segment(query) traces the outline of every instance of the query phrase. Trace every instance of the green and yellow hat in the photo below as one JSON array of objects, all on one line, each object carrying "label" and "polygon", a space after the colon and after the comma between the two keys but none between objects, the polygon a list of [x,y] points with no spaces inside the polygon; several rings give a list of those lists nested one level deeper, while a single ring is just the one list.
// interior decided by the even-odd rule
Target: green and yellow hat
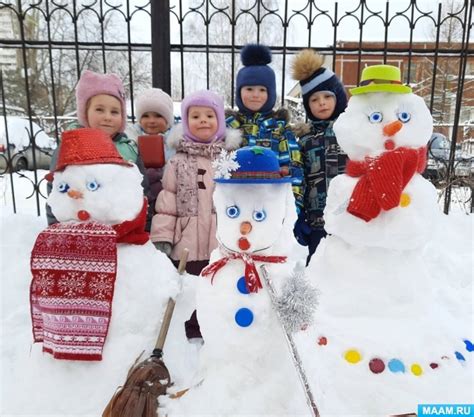
[{"label": "green and yellow hat", "polygon": [[401,84],[401,74],[399,68],[391,65],[372,65],[374,66],[369,66],[363,69],[359,86],[349,90],[352,95],[356,95],[377,92],[383,92],[407,94],[412,92],[411,87]]}]

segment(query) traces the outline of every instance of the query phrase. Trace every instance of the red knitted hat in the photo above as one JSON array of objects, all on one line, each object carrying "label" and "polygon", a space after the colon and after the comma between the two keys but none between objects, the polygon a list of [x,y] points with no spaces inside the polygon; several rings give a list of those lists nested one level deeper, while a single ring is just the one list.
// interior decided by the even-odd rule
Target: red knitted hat
[{"label": "red knitted hat", "polygon": [[55,171],[60,171],[70,165],[85,165],[107,163],[118,164],[120,165],[131,166],[133,165],[123,159],[116,148],[110,136],[101,130],[89,128],[82,128],[63,132],[58,158]]}]

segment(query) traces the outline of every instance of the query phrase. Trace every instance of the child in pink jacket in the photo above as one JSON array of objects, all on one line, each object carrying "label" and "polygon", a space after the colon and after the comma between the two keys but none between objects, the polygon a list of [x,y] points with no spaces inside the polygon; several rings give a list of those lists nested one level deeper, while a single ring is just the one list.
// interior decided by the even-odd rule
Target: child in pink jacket
[{"label": "child in pink jacket", "polygon": [[163,190],[158,196],[155,208],[157,214],[153,217],[150,238],[157,248],[168,255],[176,266],[179,262],[180,255],[185,247],[189,249],[187,272],[197,275],[208,263],[212,250],[217,247],[216,235],[216,218],[212,198],[214,187],[212,162],[223,149],[230,150],[237,149],[240,145],[241,139],[239,131],[232,129],[226,130],[225,124],[224,107],[222,99],[211,91],[204,90],[188,95],[183,101],[181,107],[182,123],[173,128],[167,139],[168,147],[176,149],[176,154],[167,162],[162,180]]},{"label": "child in pink jacket", "polygon": [[[240,147],[241,139],[239,130],[230,129],[226,131],[223,100],[208,89],[191,94],[184,99],[181,106],[182,123],[172,129],[167,140],[168,147],[176,149],[176,153],[166,164],[162,181],[163,189],[158,196],[155,208],[157,214],[153,216],[150,237],[157,248],[168,255],[176,267],[184,247],[190,250],[186,271],[197,276],[209,262],[211,252],[217,247],[216,232],[216,217],[212,197],[214,189],[214,171],[212,163],[223,149],[232,150]],[[202,340],[195,310],[191,317],[185,324],[186,335],[189,339]]]}]

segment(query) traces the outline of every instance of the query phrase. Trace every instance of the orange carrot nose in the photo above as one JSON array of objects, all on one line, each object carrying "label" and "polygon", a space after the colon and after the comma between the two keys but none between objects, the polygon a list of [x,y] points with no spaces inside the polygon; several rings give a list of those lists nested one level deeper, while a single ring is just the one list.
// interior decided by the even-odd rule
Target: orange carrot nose
[{"label": "orange carrot nose", "polygon": [[385,136],[392,136],[399,131],[403,127],[403,123],[401,121],[397,120],[390,123],[389,123],[383,127],[383,132]]},{"label": "orange carrot nose", "polygon": [[240,232],[242,235],[246,235],[251,232],[252,228],[252,226],[250,222],[246,221],[244,222],[242,222],[240,226]]},{"label": "orange carrot nose", "polygon": [[71,189],[67,191],[68,196],[74,199],[78,199],[83,198],[83,193],[77,190]]}]

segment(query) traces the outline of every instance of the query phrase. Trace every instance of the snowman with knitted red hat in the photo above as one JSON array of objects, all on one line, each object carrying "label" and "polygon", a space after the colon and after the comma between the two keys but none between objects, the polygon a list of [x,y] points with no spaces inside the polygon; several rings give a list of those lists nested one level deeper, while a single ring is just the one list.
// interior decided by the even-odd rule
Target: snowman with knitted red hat
[{"label": "snowman with knitted red hat", "polygon": [[5,410],[11,410],[16,415],[100,415],[117,388],[125,380],[128,369],[145,349],[148,355],[154,346],[167,298],[178,290],[172,279],[175,274],[172,264],[151,245],[148,234],[144,231],[147,205],[141,186],[142,176],[137,167],[122,158],[108,135],[100,130],[86,128],[63,132],[56,171],[52,173],[53,189],[47,201],[59,223],[50,226],[38,235],[31,254],[31,269],[30,304],[19,301],[17,310],[1,324],[6,336],[10,331],[27,335],[30,340],[23,346],[15,346],[15,352],[2,351],[3,358],[8,358],[10,376],[14,390],[21,391],[23,396],[11,395],[5,403]]},{"label": "snowman with knitted red hat", "polygon": [[425,250],[437,231],[434,226],[441,221],[435,187],[421,176],[426,164],[426,145],[432,133],[432,118],[422,98],[414,94],[409,87],[400,83],[400,70],[387,64],[364,68],[360,86],[351,90],[352,96],[345,111],[333,126],[339,144],[349,157],[345,174],[335,177],[330,184],[324,216],[326,230],[330,234],[319,247],[309,266],[309,273],[320,292],[319,304],[314,326],[314,346],[310,366],[317,378],[315,395],[322,415],[393,415],[417,412],[418,403],[473,403],[472,309],[461,301],[464,291],[470,291],[471,280],[443,275],[443,266],[448,260],[439,259],[439,270],[434,270],[427,258]]},{"label": "snowman with knitted red hat", "polygon": [[299,328],[311,321],[315,304],[314,295],[303,277],[294,277],[295,262],[291,259],[290,252],[294,239],[292,231],[296,216],[295,206],[290,177],[283,176],[277,158],[271,149],[255,146],[241,148],[228,154],[224,152],[216,162],[214,202],[217,216],[217,239],[220,246],[212,253],[209,265],[202,271],[196,292],[197,314],[204,342],[199,355],[199,370],[195,378],[195,385],[179,399],[166,402],[166,414],[171,417],[181,415],[303,415],[308,411],[305,396],[285,341],[284,333],[271,300],[261,266],[265,267],[276,291],[282,298],[286,292],[298,299],[295,288],[301,283],[299,296],[308,296],[295,314],[285,314],[281,304],[280,316],[285,317]]}]

